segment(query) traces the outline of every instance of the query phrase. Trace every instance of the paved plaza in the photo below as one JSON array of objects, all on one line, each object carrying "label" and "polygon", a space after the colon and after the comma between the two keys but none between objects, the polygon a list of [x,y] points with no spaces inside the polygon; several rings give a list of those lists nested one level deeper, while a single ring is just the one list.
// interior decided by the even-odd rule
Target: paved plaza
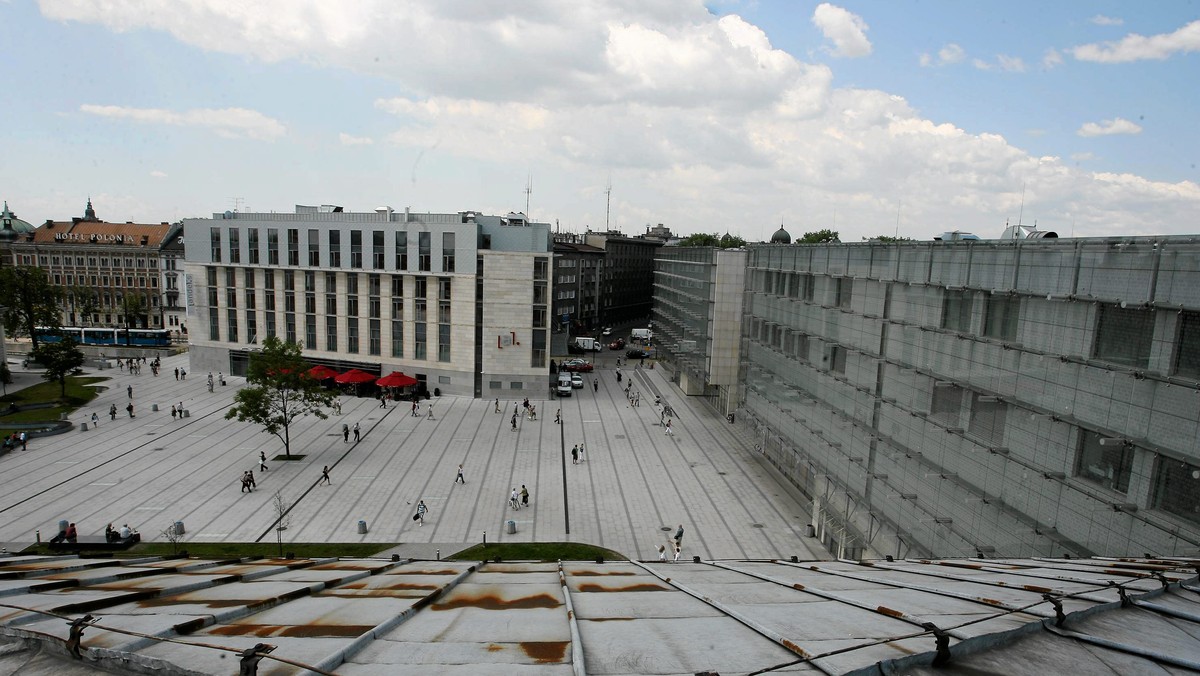
[{"label": "paved plaza", "polygon": [[[688,402],[664,378],[664,371],[624,367],[622,383],[616,382],[615,355],[603,354],[594,373],[584,375],[587,386],[565,399],[547,400],[547,392],[526,392],[539,412],[536,421],[519,414],[516,432],[509,423],[521,400],[494,401],[434,396],[432,420],[423,401],[417,418],[404,403],[380,409],[378,400],[342,396],[340,416],[301,419],[292,428],[292,452],[306,457],[293,463],[270,460],[283,451],[279,440],[256,427],[223,418],[244,379],[225,376],[226,384],[209,393],[205,373],[188,373],[186,380],[176,381],[173,369],[189,367],[186,354],[163,359],[162,376],[132,375],[114,368],[94,373],[110,378],[98,399],[74,414],[72,432],[32,440],[27,451],[15,451],[0,459],[0,539],[10,550],[55,534],[59,518],[77,522],[80,535],[102,535],[107,523],[131,525],[147,540],[163,540],[162,531],[178,520],[185,524],[184,542],[275,540],[273,496],[279,492],[291,507],[284,542],[359,542],[404,543],[404,555],[431,558],[437,548],[444,555],[483,540],[492,541],[575,541],[609,548],[632,558],[657,559],[657,549],[683,524],[683,556],[710,559],[787,557],[830,558],[815,540],[803,536],[809,517],[802,497],[755,454],[748,440],[736,437],[734,428],[702,405]],[[675,409],[671,434],[667,435],[653,402],[658,394]],[[531,494],[530,506],[514,512],[507,502],[512,489],[524,485]],[[254,469],[258,490],[241,493],[239,477]],[[362,428],[362,441],[342,441],[342,423]],[[411,520],[419,499],[430,508],[423,526]],[[642,405],[630,407],[623,391],[631,379]],[[585,447],[582,463],[572,464],[570,450],[577,443]],[[331,468],[332,485],[318,485],[323,465]],[[173,420],[170,406],[182,404],[189,417]],[[93,412],[100,414],[99,427],[81,431]],[[259,451],[267,453],[269,472],[258,472]],[[454,483],[458,464],[464,465],[466,485]],[[131,385],[136,418],[125,414]],[[508,520],[516,521],[516,533],[505,532]],[[555,424],[555,410],[561,407],[563,425]],[[112,403],[119,411],[115,421],[107,414]],[[369,532],[359,534],[358,521],[365,521]]]}]

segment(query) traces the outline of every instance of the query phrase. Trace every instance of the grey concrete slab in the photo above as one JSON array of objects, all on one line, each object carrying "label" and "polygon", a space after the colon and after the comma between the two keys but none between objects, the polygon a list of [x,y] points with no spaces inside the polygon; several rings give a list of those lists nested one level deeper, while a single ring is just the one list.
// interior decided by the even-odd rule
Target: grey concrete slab
[{"label": "grey concrete slab", "polygon": [[[294,462],[275,461],[281,442],[255,427],[223,418],[244,379],[226,376],[227,385],[208,392],[203,372],[177,382],[172,370],[188,366],[186,354],[164,358],[161,377],[109,369],[94,373],[108,378],[98,399],[74,414],[75,429],[65,434],[32,440],[28,450],[0,457],[0,542],[19,543],[52,536],[61,517],[77,522],[81,535],[100,535],[107,523],[130,524],[147,540],[165,540],[163,531],[179,520],[186,525],[182,543],[275,540],[273,496],[278,492],[291,507],[283,542],[355,542],[404,543],[392,551],[406,558],[430,558],[484,540],[589,542],[638,558],[653,558],[679,524],[684,524],[683,556],[711,558],[829,557],[802,533],[809,518],[803,498],[777,475],[725,421],[677,393],[658,371],[624,369],[644,398],[641,407],[630,407],[610,367],[597,371],[598,392],[586,387],[565,400],[534,400],[540,419],[519,418],[517,432],[509,429],[509,415],[518,402],[503,402],[505,413],[494,414],[492,402],[442,396],[436,403],[437,419],[413,418],[404,407],[379,408],[376,399],[341,397],[341,414],[326,420],[303,418],[292,428],[293,452],[306,457]],[[676,411],[673,435],[666,435],[652,401],[659,391]],[[508,506],[508,493],[524,484],[532,494],[529,506],[516,511]],[[244,470],[254,470],[258,489],[241,493],[239,479]],[[359,443],[342,441],[342,423],[363,429]],[[411,520],[418,499],[430,509],[423,524]],[[322,466],[331,466],[332,486],[317,485]],[[580,462],[572,464],[569,450],[578,443],[586,449]],[[127,387],[133,387],[134,419],[126,416]],[[268,472],[257,471],[259,452],[268,454]],[[187,418],[171,418],[172,404],[188,410]],[[464,464],[466,484],[454,483],[458,464]],[[80,430],[98,412],[100,425]],[[562,408],[563,425],[554,424],[554,410]],[[107,413],[114,403],[119,411],[115,421]],[[515,521],[516,533],[505,532],[508,520]]]}]

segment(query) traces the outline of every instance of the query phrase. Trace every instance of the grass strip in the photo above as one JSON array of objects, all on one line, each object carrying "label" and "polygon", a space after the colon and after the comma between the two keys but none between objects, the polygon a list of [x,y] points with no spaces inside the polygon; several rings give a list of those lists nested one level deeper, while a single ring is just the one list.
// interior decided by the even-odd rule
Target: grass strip
[{"label": "grass strip", "polygon": [[515,543],[481,544],[473,546],[454,555],[445,557],[450,560],[469,561],[493,560],[498,557],[503,561],[590,561],[602,556],[606,560],[626,560],[626,557],[608,549],[588,544],[567,542],[532,542],[530,543]]}]

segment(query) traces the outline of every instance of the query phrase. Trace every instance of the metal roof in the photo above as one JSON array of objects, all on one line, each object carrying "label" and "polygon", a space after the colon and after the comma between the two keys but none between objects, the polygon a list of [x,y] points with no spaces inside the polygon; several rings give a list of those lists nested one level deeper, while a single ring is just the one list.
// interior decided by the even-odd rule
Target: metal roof
[{"label": "metal roof", "polygon": [[[264,644],[275,647],[258,665],[259,674],[325,673],[350,674],[608,674],[903,673],[1036,674],[1076,672],[1167,673],[1200,669],[1200,596],[1193,559],[963,559],[850,562],[844,561],[726,560],[669,564],[654,562],[483,563],[366,559],[163,560],[17,556],[0,559],[0,673],[33,667],[71,676],[104,667],[121,673],[224,674],[237,672],[242,651]],[[81,639],[80,660],[70,659],[68,620],[90,616]]]}]

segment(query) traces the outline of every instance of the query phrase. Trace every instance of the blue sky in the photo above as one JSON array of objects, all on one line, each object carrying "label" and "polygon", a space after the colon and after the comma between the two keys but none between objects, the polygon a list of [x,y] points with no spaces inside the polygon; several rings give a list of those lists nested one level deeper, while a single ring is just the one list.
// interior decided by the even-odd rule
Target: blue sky
[{"label": "blue sky", "polygon": [[659,222],[679,233],[730,231],[753,240],[767,238],[782,220],[794,234],[832,226],[847,241],[893,232],[920,239],[955,228],[993,237],[1018,216],[1064,235],[1179,234],[1200,232],[1200,142],[1195,122],[1200,76],[1200,3],[714,2],[656,0],[568,3],[546,0],[515,3],[457,0],[443,2],[268,0],[252,3],[218,0],[0,0],[6,109],[0,131],[8,160],[0,171],[0,199],[31,223],[80,215],[89,194],[106,221],[167,222],[232,209],[290,211],[295,204],[333,203],[361,212],[383,205],[420,211],[523,211],[531,174],[530,215],[573,231],[610,226],[631,234]]}]

